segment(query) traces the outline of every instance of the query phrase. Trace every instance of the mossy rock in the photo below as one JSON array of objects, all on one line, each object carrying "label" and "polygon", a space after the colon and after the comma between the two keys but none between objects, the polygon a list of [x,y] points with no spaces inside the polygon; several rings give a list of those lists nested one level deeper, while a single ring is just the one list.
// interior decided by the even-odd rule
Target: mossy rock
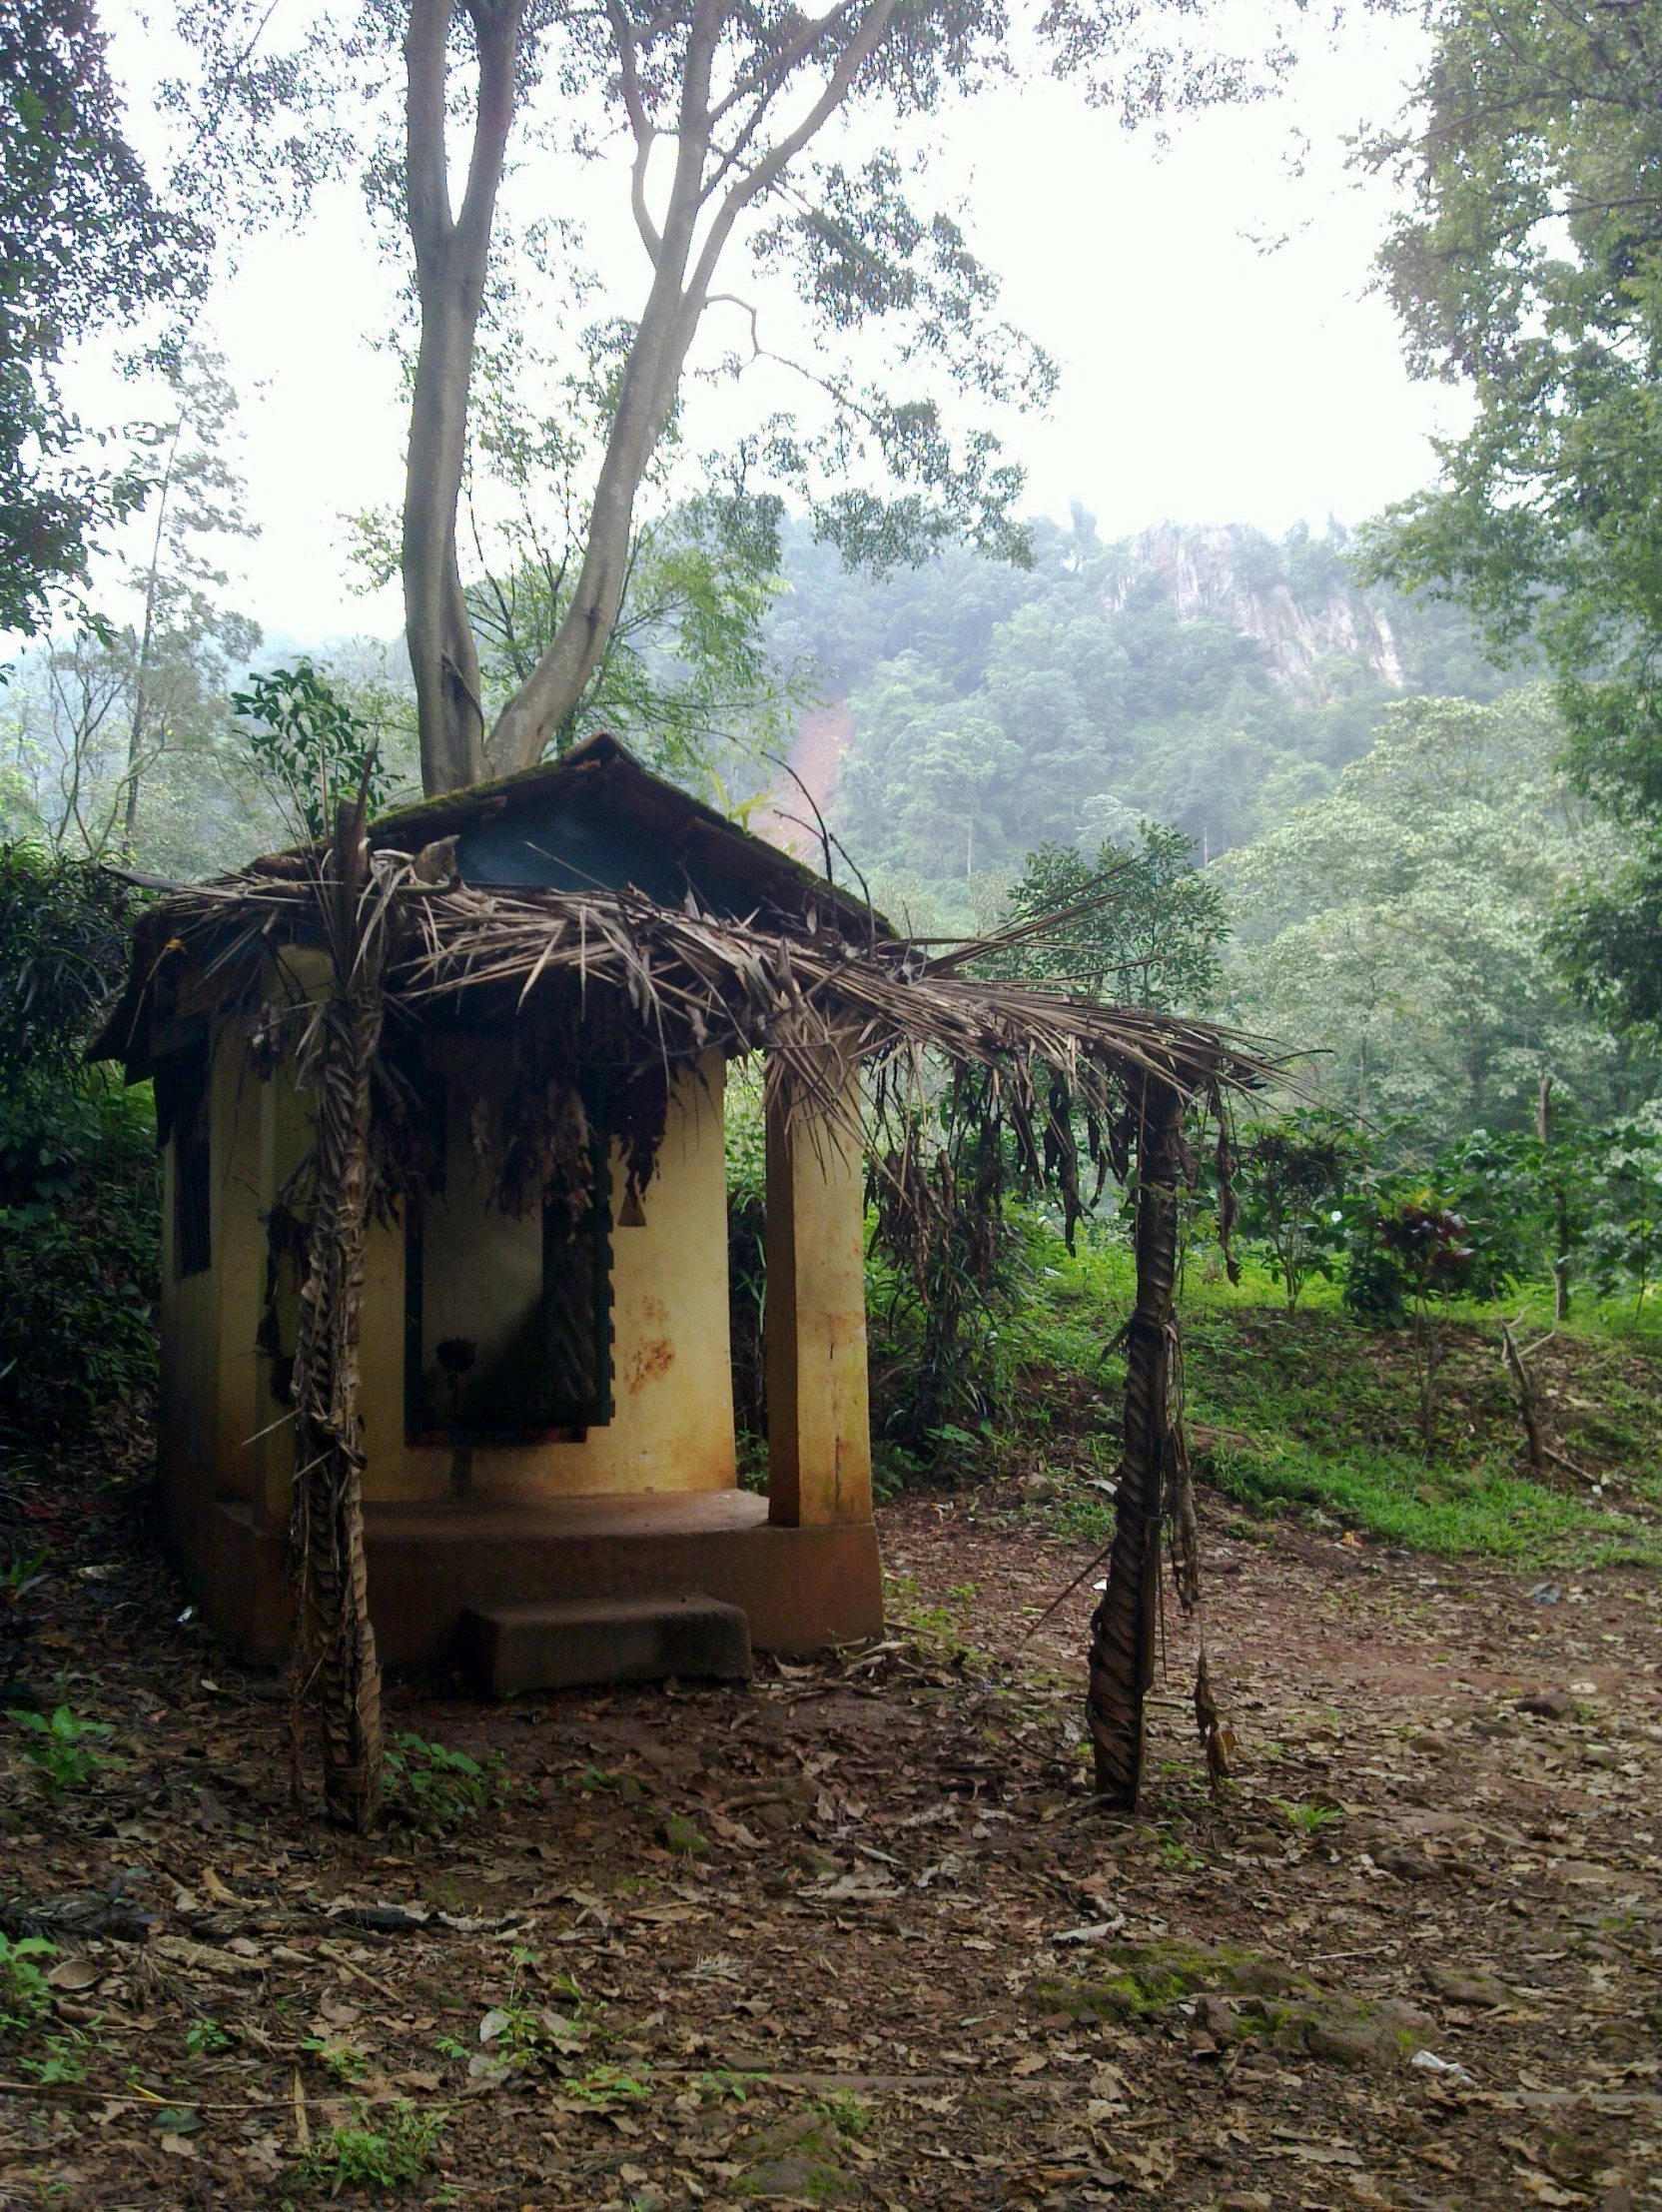
[{"label": "mossy rock", "polygon": [[792,2151],[833,2162],[842,2137],[833,2119],[822,2113],[799,2112],[786,2115],[768,2127],[736,2139],[727,2155],[735,2162],[746,2166],[762,2160],[776,2159]]},{"label": "mossy rock", "polygon": [[1288,1999],[1260,1999],[1249,2002],[1244,2026],[1258,2020],[1277,2049],[1338,2065],[1390,2064],[1405,2061],[1432,2040],[1435,2025],[1423,2010],[1404,1999],[1355,2000],[1300,1994]]},{"label": "mossy rock", "polygon": [[858,2181],[835,2162],[842,2138],[834,2122],[816,2114],[793,2114],[771,2128],[736,2142],[728,2155],[747,2169],[728,2184],[733,2197],[751,2201],[787,2200],[796,2203],[839,2205],[857,2201],[864,2193]]},{"label": "mossy rock", "polygon": [[1304,2025],[1303,2046],[1312,2057],[1346,2065],[1406,2062],[1418,2049],[1427,2047],[1435,2031],[1433,2021],[1419,2008],[1404,1999],[1387,1999],[1374,2003],[1343,2003],[1315,2015]]},{"label": "mossy rock", "polygon": [[1424,1977],[1429,1987],[1445,2001],[1464,2006],[1492,2008],[1506,2003],[1506,1991],[1497,1977],[1484,1969],[1472,1970],[1434,1960],[1424,1967]]},{"label": "mossy rock", "polygon": [[1124,2019],[1159,2016],[1183,1999],[1215,1993],[1236,1999],[1240,2010],[1233,2033],[1240,2039],[1263,2036],[1279,2049],[1342,2065],[1404,2061],[1433,2038],[1435,2025],[1425,2012],[1405,1999],[1357,2000],[1327,1994],[1277,1960],[1246,1950],[1229,1947],[1208,1948],[1169,1941],[1107,1945],[1100,1954],[1102,1970],[1088,1979],[1039,1981],[1029,1993],[1034,2010],[1086,2018]]},{"label": "mossy rock", "polygon": [[841,2169],[795,2153],[758,2165],[730,2184],[734,2196],[749,2201],[780,2201],[831,2205],[857,2202],[864,2193],[859,2183]]},{"label": "mossy rock", "polygon": [[1229,1992],[1240,1997],[1275,1998],[1311,1986],[1295,1974],[1282,1962],[1250,1953],[1219,1954],[1219,1976],[1223,1987]]},{"label": "mossy rock", "polygon": [[1109,1945],[1097,1954],[1106,1970],[1080,1980],[1040,1981],[1029,1998],[1036,2010],[1118,2019],[1161,2012],[1176,2001],[1206,1991],[1245,1997],[1275,1997],[1304,1985],[1279,1962],[1248,1951],[1229,1947],[1209,1948],[1163,1940]]}]

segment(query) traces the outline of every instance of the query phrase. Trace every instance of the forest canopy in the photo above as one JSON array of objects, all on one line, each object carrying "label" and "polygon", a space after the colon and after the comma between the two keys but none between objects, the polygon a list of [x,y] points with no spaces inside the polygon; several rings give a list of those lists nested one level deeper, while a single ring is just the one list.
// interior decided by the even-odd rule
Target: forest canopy
[{"label": "forest canopy", "polygon": [[1402,688],[1492,694],[1500,679],[1481,662],[1459,618],[1413,608],[1387,591],[1364,597],[1350,577],[1344,534],[1296,532],[1279,545],[1252,531],[1149,532],[1138,542],[1106,543],[1079,509],[1068,528],[1037,522],[1031,571],[996,565],[962,550],[879,583],[840,572],[818,548],[793,541],[787,570],[794,589],[773,619],[780,643],[812,655],[847,699],[854,733],[838,770],[835,822],[868,865],[970,911],[977,877],[1020,868],[1025,853],[1049,842],[1095,847],[1133,839],[1143,818],[1183,829],[1204,861],[1249,839],[1332,787],[1337,771],[1368,748],[1379,708]]}]

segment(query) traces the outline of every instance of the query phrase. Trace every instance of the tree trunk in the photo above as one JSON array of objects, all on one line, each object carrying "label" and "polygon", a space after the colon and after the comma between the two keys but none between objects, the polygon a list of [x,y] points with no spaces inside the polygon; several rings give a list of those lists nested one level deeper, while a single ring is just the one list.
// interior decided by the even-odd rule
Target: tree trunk
[{"label": "tree trunk", "polygon": [[[424,787],[431,793],[532,767],[556,739],[583,696],[617,620],[627,574],[635,496],[673,407],[683,367],[725,247],[741,214],[773,191],[793,161],[839,109],[889,30],[897,0],[874,0],[842,37],[838,13],[802,25],[777,58],[778,90],[832,35],[838,47],[827,78],[796,125],[747,167],[742,157],[771,95],[765,68],[750,87],[761,102],[749,124],[733,125],[731,87],[712,107],[711,78],[731,15],[723,0],[697,0],[689,13],[674,131],[654,126],[642,98],[635,38],[621,9],[613,13],[621,94],[636,141],[634,214],[653,267],[653,283],[632,339],[587,525],[583,557],[570,602],[545,652],[483,738],[477,663],[457,577],[454,541],[475,326],[486,269],[496,187],[514,104],[514,67],[524,0],[465,0],[480,57],[477,114],[466,197],[453,226],[449,218],[444,150],[446,47],[455,0],[413,0],[407,41],[408,209],[421,303],[421,336],[412,428],[404,554],[408,633],[418,699]],[[660,234],[646,209],[644,187],[649,149],[660,135],[676,142],[675,170]],[[706,174],[716,116],[726,116],[736,141]]]},{"label": "tree trunk", "polygon": [[[643,321],[630,360],[591,510],[583,558],[570,604],[542,658],[504,707],[489,738],[486,757],[491,775],[511,774],[535,765],[579,702],[615,624],[626,578],[635,495],[667,417],[667,406],[652,406],[651,371],[663,366],[649,354],[641,367],[648,326]],[[675,355],[668,390],[672,400],[685,350],[684,344]]]},{"label": "tree trunk", "polygon": [[[685,361],[728,239],[740,214],[772,191],[794,160],[838,109],[889,29],[896,0],[874,0],[842,46],[829,77],[798,124],[747,169],[727,159],[736,172],[699,242],[697,234],[712,192],[705,165],[712,137],[711,76],[727,13],[719,0],[700,0],[690,13],[687,49],[682,64],[674,176],[659,237],[637,197],[637,214],[654,268],[653,282],[632,344],[592,507],[581,570],[566,614],[536,669],[504,707],[485,749],[492,775],[533,766],[577,705],[615,624],[625,579],[635,495],[673,407]],[[652,136],[629,88],[634,62],[627,51],[621,57],[624,96],[642,153]],[[804,23],[795,60],[785,63],[786,78],[819,40],[819,30]]]},{"label": "tree trunk", "polygon": [[325,1800],[331,1818],[362,1831],[372,1826],[379,1806],[383,1763],[379,1662],[368,1608],[362,1508],[363,1449],[359,1407],[358,1349],[368,1215],[372,1069],[382,1029],[381,966],[383,939],[377,887],[370,876],[360,807],[342,807],[336,845],[318,895],[332,907],[332,984],[307,1075],[315,1098],[314,1193],[307,1275],[302,1289],[294,1375],[296,1475],[290,1542],[297,1593],[296,1699],[316,1677],[321,1686]]},{"label": "tree trunk", "polygon": [[121,851],[124,859],[130,866],[135,856],[147,702],[146,683],[154,638],[155,613],[159,585],[160,559],[173,477],[184,422],[183,413],[174,430],[161,485],[151,563],[148,572],[140,650],[134,678],[134,697],[129,731],[127,781]]},{"label": "tree trunk", "polygon": [[1541,1437],[1531,1381],[1508,1325],[1503,1322],[1501,1328],[1503,1363],[1511,1375],[1518,1393],[1520,1417],[1524,1433],[1527,1455],[1532,1479],[1538,1482],[1546,1481]]},{"label": "tree trunk", "polygon": [[416,690],[423,791],[429,796],[475,784],[484,777],[481,670],[457,566],[455,532],[476,309],[470,311],[465,289],[446,274],[423,287],[422,335],[416,365],[410,435],[403,543],[403,571],[409,647]]},{"label": "tree trunk", "polygon": [[1139,1140],[1136,1231],[1137,1303],[1128,1330],[1125,1433],[1108,1588],[1092,1620],[1088,1716],[1094,1746],[1097,1793],[1118,1809],[1136,1809],[1144,1759],[1144,1699],[1154,1680],[1163,1489],[1177,1443],[1171,1395],[1183,1099],[1175,1086],[1153,1077],[1145,1084]]},{"label": "tree trunk", "polygon": [[649,295],[631,346],[590,512],[581,566],[566,613],[537,665],[505,705],[488,740],[486,755],[491,775],[511,774],[535,765],[579,702],[615,624],[627,574],[635,496],[669,416],[704,301],[698,289],[682,290],[693,242],[705,141],[695,132],[683,131],[673,189]]},{"label": "tree trunk", "polygon": [[409,443],[402,556],[408,639],[416,694],[423,788],[429,796],[476,783],[485,774],[480,666],[456,559],[456,512],[465,460],[467,411],[477,323],[483,297],[496,194],[515,107],[515,71],[523,0],[476,0],[468,7],[477,53],[477,103],[467,182],[459,214],[451,215],[445,132],[452,0],[413,0],[405,48],[407,76],[407,215],[416,257],[420,327]]}]

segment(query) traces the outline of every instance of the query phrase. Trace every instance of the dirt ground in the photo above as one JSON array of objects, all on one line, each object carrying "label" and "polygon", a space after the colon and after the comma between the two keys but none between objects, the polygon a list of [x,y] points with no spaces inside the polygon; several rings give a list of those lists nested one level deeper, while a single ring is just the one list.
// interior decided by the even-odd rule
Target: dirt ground
[{"label": "dirt ground", "polygon": [[49,1704],[54,1669],[120,1765],[49,1803],[9,1729],[0,1821],[0,1928],[50,1936],[51,2014],[0,2035],[0,2206],[184,2207],[349,2201],[554,2208],[746,2204],[1318,2207],[1662,2204],[1662,1621],[1655,1578],[1628,1569],[1541,1582],[1269,1527],[1248,1537],[1206,1497],[1212,1672],[1239,1734],[1238,1777],[1211,1802],[1188,1705],[1197,1630],[1170,1612],[1143,1816],[1106,1818],[1086,1794],[1082,1653],[1092,1577],[1023,1645],[1034,1619],[1090,1558],[990,1509],[985,1493],[910,1500],[881,1516],[896,1619],[883,1645],[810,1666],[762,1664],[752,1686],[571,1693],[492,1708],[392,1684],[391,1726],[497,1765],[495,1801],[438,1836],[401,1822],[358,1842],[288,1803],[287,1712],[279,1690],[225,1662],[116,1499],[85,1509],[38,1489],[13,1496],[55,1570],[13,1608],[33,1621],[18,1663]]}]

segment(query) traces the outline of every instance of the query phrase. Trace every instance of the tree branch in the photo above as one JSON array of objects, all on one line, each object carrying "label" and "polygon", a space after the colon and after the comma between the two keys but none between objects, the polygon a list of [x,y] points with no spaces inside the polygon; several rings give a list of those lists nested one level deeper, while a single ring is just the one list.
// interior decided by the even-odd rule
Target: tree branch
[{"label": "tree branch", "polygon": [[474,129],[467,184],[455,228],[467,251],[477,251],[480,258],[479,283],[482,294],[483,256],[486,251],[515,103],[515,63],[523,0],[468,0],[468,10],[474,29],[478,71],[478,87]]},{"label": "tree branch", "polygon": [[622,96],[636,148],[631,177],[631,203],[636,225],[650,261],[656,266],[663,243],[648,211],[645,195],[646,176],[652,147],[659,134],[647,114],[639,83],[636,40],[626,15],[617,0],[610,0],[607,11],[617,48]]},{"label": "tree branch", "polygon": [[449,236],[452,225],[447,186],[445,96],[447,80],[446,47],[453,0],[413,0],[405,47],[407,84],[407,212],[419,277],[425,273]]},{"label": "tree branch", "polygon": [[846,48],[821,95],[795,130],[789,133],[728,192],[712,224],[686,292],[686,301],[694,306],[694,322],[703,305],[706,292],[738,215],[781,176],[792,160],[804,149],[846,98],[858,72],[878,46],[894,14],[895,0],[876,0],[859,29]]},{"label": "tree branch", "polygon": [[773,98],[792,73],[833,26],[850,12],[854,0],[841,0],[841,4],[822,17],[805,22],[794,39],[764,67],[742,73],[729,92],[712,110],[710,119],[712,128],[719,126],[729,112],[743,101],[766,88],[762,106]]}]

